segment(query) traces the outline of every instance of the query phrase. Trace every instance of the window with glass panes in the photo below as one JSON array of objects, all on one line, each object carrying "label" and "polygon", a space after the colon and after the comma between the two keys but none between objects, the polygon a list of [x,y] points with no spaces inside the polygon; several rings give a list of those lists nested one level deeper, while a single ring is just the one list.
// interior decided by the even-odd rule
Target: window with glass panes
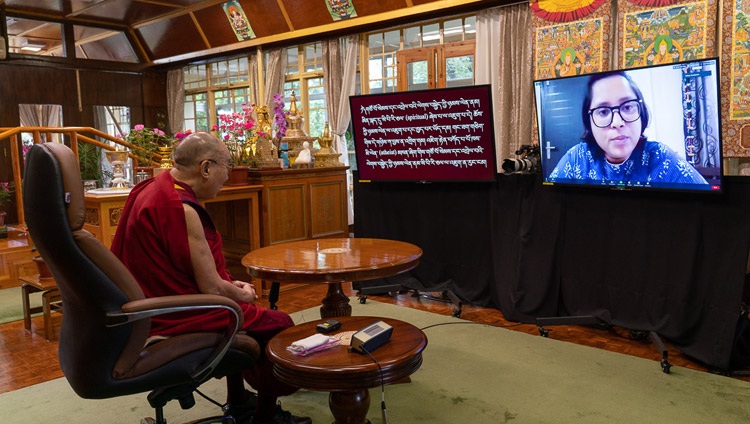
[{"label": "window with glass panes", "polygon": [[198,93],[186,94],[184,105],[184,129],[194,131],[210,131],[209,118],[208,93],[204,92]]},{"label": "window with glass panes", "polygon": [[287,68],[284,86],[284,96],[285,108],[288,109],[291,101],[291,95],[294,91],[298,109],[303,111],[303,129],[310,137],[318,137],[322,134],[325,124],[328,120],[328,115],[324,87],[321,43],[314,43],[287,48]]},{"label": "window with glass panes", "polygon": [[204,64],[186,66],[183,70],[185,84],[184,129],[189,129],[193,131],[210,131],[218,122],[217,113],[241,112],[243,104],[249,103],[249,59],[245,55],[223,59]]},{"label": "window with glass panes", "polygon": [[[422,22],[417,24],[384,31],[366,34],[368,63],[367,70],[367,83],[363,88],[363,94],[393,92],[397,91],[397,64],[396,57],[398,51],[435,46],[463,41],[474,40],[476,36],[476,19],[474,15],[447,18],[439,21]],[[454,79],[465,81],[473,78],[473,63],[466,63],[472,59],[462,58],[448,58],[446,65],[449,80]],[[424,79],[427,78],[427,68],[422,63],[418,63],[413,66],[423,66]],[[419,69],[415,69],[416,77],[419,77]],[[471,72],[471,76],[467,76],[467,72]]]}]

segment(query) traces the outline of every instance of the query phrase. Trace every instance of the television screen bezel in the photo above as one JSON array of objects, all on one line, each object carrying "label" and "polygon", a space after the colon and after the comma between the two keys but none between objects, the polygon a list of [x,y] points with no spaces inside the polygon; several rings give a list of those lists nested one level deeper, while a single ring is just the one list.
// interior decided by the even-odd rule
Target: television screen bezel
[{"label": "television screen bezel", "polygon": [[[723,193],[726,179],[724,172],[723,132],[722,128],[721,105],[722,101],[721,90],[721,62],[719,57],[709,57],[697,59],[686,60],[665,64],[640,66],[628,68],[607,70],[585,74],[554,78],[534,79],[532,83],[533,94],[535,105],[534,112],[536,129],[541,152],[540,163],[541,181],[544,186],[553,187],[575,187],[587,189],[591,188],[618,191],[694,193],[707,193],[718,194]],[[554,168],[556,163],[547,168],[544,156],[545,152],[541,123],[541,111],[538,106],[541,97],[537,95],[536,83],[542,83],[546,81],[558,81],[568,79],[580,79],[586,82],[593,75],[622,71],[626,72],[695,63],[704,61],[714,61],[716,73],[716,96],[717,132],[716,137],[718,145],[718,184],[709,184],[707,188],[694,184],[681,184],[673,186],[663,185],[646,185],[605,183],[589,180],[581,180],[577,182],[573,180],[564,180],[548,181],[549,174]],[[649,109],[650,113],[654,114],[653,109]],[[583,93],[580,99],[583,100]]]},{"label": "television screen bezel", "polygon": [[[352,132],[358,175],[358,181],[362,183],[484,183],[495,182],[498,176],[494,127],[494,111],[491,84],[475,84],[470,86],[451,87],[431,89],[415,90],[404,92],[375,93],[349,96],[349,101],[352,114]],[[432,94],[453,91],[465,91],[468,90],[480,90],[487,95],[488,106],[483,110],[488,113],[487,122],[489,129],[489,136],[489,146],[483,146],[489,149],[487,172],[483,173],[481,177],[473,178],[414,178],[410,179],[400,178],[362,178],[361,173],[363,169],[361,162],[364,158],[360,150],[364,144],[359,133],[354,117],[354,100],[362,98],[372,98],[392,96],[417,95],[424,93]]]}]

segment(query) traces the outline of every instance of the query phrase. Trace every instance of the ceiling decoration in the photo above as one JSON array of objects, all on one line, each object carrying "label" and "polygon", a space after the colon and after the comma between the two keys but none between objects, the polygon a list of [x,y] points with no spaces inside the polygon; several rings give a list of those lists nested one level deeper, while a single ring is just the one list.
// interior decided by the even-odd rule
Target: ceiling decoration
[{"label": "ceiling decoration", "polygon": [[[256,37],[239,41],[223,6],[228,0],[0,0],[0,9],[5,12],[9,54],[32,54],[57,57],[74,56],[64,50],[63,36],[66,25],[74,24],[72,43],[76,49],[75,57],[157,65],[191,61],[205,57],[222,55],[259,45],[279,43],[291,44],[290,40],[319,39],[327,34],[333,35],[372,29],[448,13],[461,13],[514,2],[507,0],[350,0],[357,15],[343,19],[333,17],[326,0],[232,0],[240,5]],[[25,48],[39,48],[37,52],[21,49]]]}]

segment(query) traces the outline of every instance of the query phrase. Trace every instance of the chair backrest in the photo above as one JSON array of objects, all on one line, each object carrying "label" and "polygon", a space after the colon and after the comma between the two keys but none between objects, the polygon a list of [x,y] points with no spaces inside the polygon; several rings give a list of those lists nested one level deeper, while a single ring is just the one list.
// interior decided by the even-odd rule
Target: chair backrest
[{"label": "chair backrest", "polygon": [[106,313],[121,310],[121,306],[128,301],[142,299],[144,295],[137,282],[123,264],[98,240],[83,228],[85,214],[83,185],[76,157],[67,146],[57,143],[35,144],[27,154],[23,186],[24,212],[32,240],[52,272],[61,294],[63,305],[63,319],[59,345],[59,357],[63,372],[75,391],[83,398],[103,398],[142,391],[137,376],[130,375],[135,367],[149,331],[149,320],[112,327],[106,326]]}]

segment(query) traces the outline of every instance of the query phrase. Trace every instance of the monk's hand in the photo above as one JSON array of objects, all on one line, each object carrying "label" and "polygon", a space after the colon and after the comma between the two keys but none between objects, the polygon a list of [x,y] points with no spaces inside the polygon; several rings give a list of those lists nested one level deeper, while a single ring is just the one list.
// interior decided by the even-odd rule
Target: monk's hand
[{"label": "monk's hand", "polygon": [[257,294],[253,284],[245,282],[238,280],[233,280],[232,282],[234,285],[250,295],[250,300],[247,302],[254,302],[257,298]]}]

